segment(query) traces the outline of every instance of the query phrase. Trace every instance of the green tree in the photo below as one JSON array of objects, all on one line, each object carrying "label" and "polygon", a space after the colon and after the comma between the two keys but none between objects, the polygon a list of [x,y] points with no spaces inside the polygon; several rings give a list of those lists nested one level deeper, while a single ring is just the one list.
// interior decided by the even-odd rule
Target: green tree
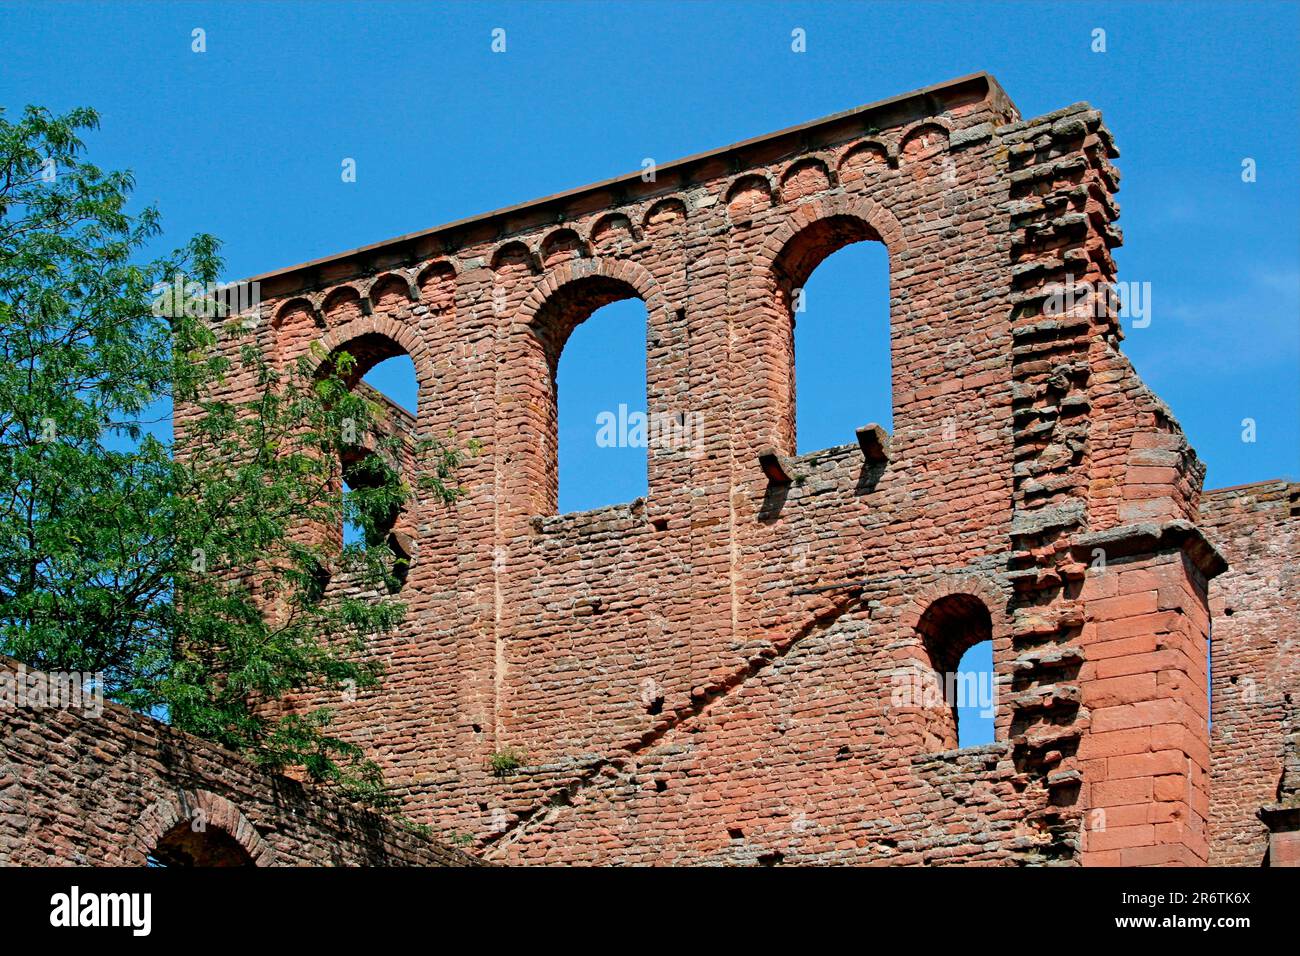
[{"label": "green tree", "polygon": [[[318,699],[373,687],[382,675],[369,642],[401,621],[405,607],[393,597],[401,569],[387,543],[386,523],[415,490],[401,479],[394,440],[376,436],[370,457],[356,462],[356,435],[375,434],[376,403],[350,384],[356,368],[350,355],[312,356],[283,371],[268,364],[249,336],[247,317],[225,315],[220,301],[207,293],[222,268],[215,239],[199,235],[174,254],[141,264],[142,249],[160,232],[157,210],[126,211],[133,182],[128,172],[103,172],[85,160],[80,132],[98,126],[94,111],[78,110],[61,117],[31,106],[15,124],[0,114],[0,650],[36,668],[100,673],[107,696],[243,752],[271,770],[294,766],[367,800],[382,801],[383,780],[358,748],[331,734],[329,708],[284,707],[285,700]],[[459,496],[451,478],[463,455],[450,443],[424,438],[416,447],[417,489],[447,503]],[[174,402],[196,409],[176,450],[149,430]],[[339,548],[309,529],[339,528],[344,516],[363,530],[363,540]],[[233,398],[223,386],[235,372],[258,383],[254,395]],[[367,477],[362,487],[340,496],[346,460]],[[329,579],[343,574],[354,584],[345,597],[326,593]]]}]

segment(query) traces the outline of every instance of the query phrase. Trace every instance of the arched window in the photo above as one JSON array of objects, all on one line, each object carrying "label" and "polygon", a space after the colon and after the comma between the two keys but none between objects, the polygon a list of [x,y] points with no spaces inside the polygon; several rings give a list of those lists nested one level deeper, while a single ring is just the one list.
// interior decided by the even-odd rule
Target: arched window
[{"label": "arched window", "polygon": [[146,859],[146,865],[152,867],[235,867],[255,865],[253,859],[235,838],[220,828],[210,825],[197,830],[189,820],[179,822],[164,834]]},{"label": "arched window", "polygon": [[640,299],[619,301],[599,309],[574,330],[564,348],[556,374],[558,453],[558,511],[563,512],[584,511],[629,501],[648,494],[646,407],[646,310]]},{"label": "arched window", "polygon": [[871,422],[892,429],[888,254],[882,243],[860,241],[829,255],[806,280],[793,315],[795,368],[797,453],[801,454],[853,441],[856,429]]},{"label": "arched window", "polygon": [[[409,455],[413,448],[418,400],[418,384],[413,361],[400,344],[379,333],[368,333],[339,346],[334,353],[347,352],[355,361],[344,379],[350,388],[365,390],[378,407],[372,434],[355,434],[355,443],[344,451],[340,465],[341,480],[337,492],[341,497],[380,486],[393,470],[411,468]],[[370,546],[386,544],[393,553],[392,575],[399,585],[404,582],[413,556],[411,538],[399,528],[400,510],[393,509],[380,514],[370,514],[375,530]],[[359,543],[364,537],[362,528],[345,517],[342,527],[334,532],[339,545]],[[397,439],[398,453],[381,452],[378,433]]]},{"label": "arched window", "polygon": [[626,502],[646,494],[648,481],[646,358],[647,311],[636,290],[626,282],[597,274],[567,282],[542,305],[533,320],[534,341],[549,373],[536,425],[540,430],[542,453],[540,462],[545,482],[541,503],[546,513],[586,510]]},{"label": "arched window", "polygon": [[927,707],[926,739],[930,750],[946,750],[992,742],[996,701],[992,654],[992,620],[987,606],[977,597],[967,594],[952,594],[939,599],[929,606],[916,626],[932,672],[934,696]]},{"label": "arched window", "polygon": [[[388,405],[416,416],[418,408],[418,385],[414,364],[409,355],[402,354],[378,361],[360,380]],[[344,462],[342,491],[345,495],[354,490],[352,480],[358,480],[357,465],[363,456],[359,454]],[[342,540],[345,545],[361,541],[363,537],[362,528],[344,518]],[[356,487],[365,487],[365,476],[359,476],[362,483]]]},{"label": "arched window", "polygon": [[775,292],[780,310],[790,321],[784,352],[776,361],[787,377],[788,396],[777,427],[789,449],[800,454],[854,442],[857,428],[871,423],[892,429],[892,396],[889,307],[889,257],[881,238],[868,224],[853,216],[834,215],[813,223],[794,235],[775,262]]}]

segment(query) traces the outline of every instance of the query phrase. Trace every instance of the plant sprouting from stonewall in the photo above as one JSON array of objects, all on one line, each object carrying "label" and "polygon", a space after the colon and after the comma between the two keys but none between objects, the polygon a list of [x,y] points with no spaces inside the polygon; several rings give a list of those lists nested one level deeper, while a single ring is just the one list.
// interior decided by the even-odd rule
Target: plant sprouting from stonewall
[{"label": "plant sprouting from stonewall", "polygon": [[[368,649],[374,636],[393,629],[403,617],[383,521],[414,494],[450,503],[460,494],[451,477],[463,455],[449,442],[422,440],[415,450],[416,487],[402,480],[392,439],[374,438],[365,488],[341,496],[343,460],[356,461],[355,436],[372,434],[378,407],[352,384],[355,366],[348,354],[306,356],[286,369],[270,365],[252,342],[257,327],[202,301],[155,295],[178,277],[211,288],[221,267],[216,240],[200,235],[179,251],[144,265],[135,261],[160,231],[155,209],[129,214],[130,173],[102,171],[85,161],[79,135],[99,122],[90,109],[57,116],[31,106],[16,123],[0,115],[0,652],[44,670],[99,672],[108,697],[247,754],[269,770],[301,766],[311,778],[343,787],[358,797],[382,803],[383,781],[357,747],[331,734],[329,707],[285,707],[290,701],[341,699],[380,680],[380,667]],[[172,403],[188,408],[175,449],[153,431]],[[341,527],[344,511],[364,539],[344,546],[310,530]],[[234,369],[253,370],[257,388],[233,395],[225,383]],[[346,577],[345,596],[326,595],[328,580]]]}]

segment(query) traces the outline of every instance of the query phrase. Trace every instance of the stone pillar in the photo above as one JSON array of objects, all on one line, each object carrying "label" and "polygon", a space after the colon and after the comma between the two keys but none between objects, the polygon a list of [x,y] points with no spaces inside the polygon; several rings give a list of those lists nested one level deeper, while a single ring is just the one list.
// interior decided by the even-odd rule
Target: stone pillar
[{"label": "stone pillar", "polygon": [[1083,779],[1082,862],[1086,865],[1205,865],[1209,859],[1207,839],[1209,750],[1208,713],[1208,580],[1227,566],[1191,523],[1177,520],[1158,525],[1133,525],[1075,538],[1074,555],[1090,565],[1080,593],[1086,616],[1080,639],[1084,659],[1079,678],[1086,730],[1078,747]]}]

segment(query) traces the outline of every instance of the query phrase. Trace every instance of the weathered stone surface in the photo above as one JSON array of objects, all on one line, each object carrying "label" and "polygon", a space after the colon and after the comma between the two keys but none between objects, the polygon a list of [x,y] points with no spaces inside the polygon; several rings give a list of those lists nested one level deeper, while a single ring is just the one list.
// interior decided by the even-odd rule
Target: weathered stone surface
[{"label": "weathered stone surface", "polygon": [[[1220,865],[1279,865],[1282,861],[1269,859],[1269,828],[1259,811],[1287,805],[1300,781],[1294,762],[1300,758],[1295,735],[1300,697],[1300,617],[1295,609],[1300,580],[1300,483],[1268,481],[1206,493],[1201,506],[1201,524],[1229,561],[1229,570],[1216,580],[1213,590],[1212,705],[1211,862]],[[1289,865],[1300,865],[1300,847],[1293,846]]]},{"label": "weathered stone surface", "polygon": [[[0,866],[141,866],[151,854],[170,864],[288,866],[478,866],[476,858],[444,845],[391,818],[382,817],[290,779],[261,772],[235,754],[111,703],[84,709],[9,706],[17,697],[0,693],[0,828]],[[7,657],[0,657],[0,686],[8,691],[33,675]]]},{"label": "weathered stone surface", "polygon": [[[1099,114],[1083,103],[1025,121],[993,80],[981,74],[658,168],[653,182],[634,175],[258,278],[267,300],[260,344],[276,363],[291,362],[316,343],[358,353],[360,370],[403,350],[413,357],[421,390],[418,416],[391,415],[387,426],[403,434],[456,435],[483,445],[457,476],[467,494],[451,506],[416,500],[395,525],[416,552],[403,593],[408,623],[373,646],[388,670],[383,687],[352,702],[331,701],[339,732],[365,746],[399,788],[404,812],[438,831],[472,835],[476,855],[510,863],[1202,864],[1212,859],[1257,864],[1268,835],[1257,815],[1283,759],[1279,704],[1297,676],[1283,653],[1296,628],[1265,569],[1235,567],[1261,553],[1280,575],[1297,553],[1293,518],[1229,517],[1216,494],[1199,515],[1203,470],[1174,419],[1119,352],[1120,322],[1104,307],[1050,314],[1055,282],[1114,282],[1116,152]],[[557,515],[555,366],[570,332],[601,305],[631,296],[647,304],[647,391],[650,414],[700,413],[705,427],[690,447],[651,447],[647,498],[582,514]],[[796,456],[792,319],[796,293],[825,256],[854,241],[882,241],[889,251],[894,433]],[[1259,667],[1267,704],[1217,715],[1213,765],[1206,716],[1210,580],[1224,564],[1199,527],[1251,527],[1250,541],[1215,540],[1233,565],[1227,593],[1248,594],[1263,631],[1216,626],[1215,711],[1229,675]],[[934,687],[973,642],[993,641],[997,743],[959,751],[952,709],[899,691]],[[513,772],[493,773],[490,759],[507,748],[524,756]],[[196,411],[177,409],[180,436]]]}]

